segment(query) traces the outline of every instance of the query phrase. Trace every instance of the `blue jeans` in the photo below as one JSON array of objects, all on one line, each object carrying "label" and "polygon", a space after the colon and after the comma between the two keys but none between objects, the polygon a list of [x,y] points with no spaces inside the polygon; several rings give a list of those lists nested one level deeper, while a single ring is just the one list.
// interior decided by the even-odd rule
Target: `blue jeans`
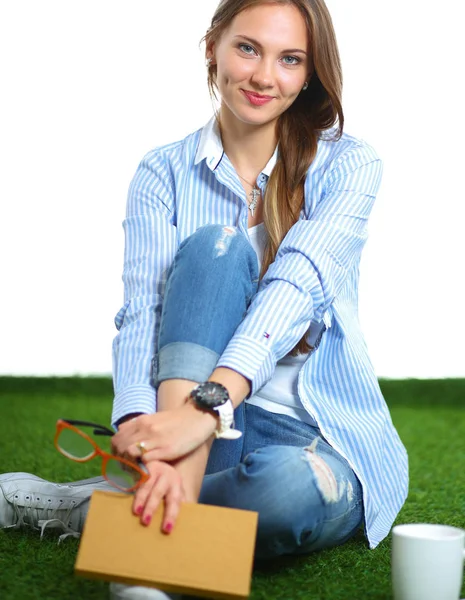
[{"label": "blue jeans", "polygon": [[[199,500],[202,503],[255,511],[259,513],[256,554],[259,559],[288,554],[302,554],[344,543],[356,533],[363,521],[362,486],[348,463],[326,441],[318,428],[286,415],[275,414],[244,402],[235,410],[235,426],[244,433],[238,440],[214,440],[211,450]],[[257,290],[259,274],[256,254],[246,237],[237,228],[209,225],[199,229],[181,244],[168,275],[159,333],[157,384],[166,379],[179,378],[201,382],[207,380],[235,330],[243,318],[250,302]]]}]

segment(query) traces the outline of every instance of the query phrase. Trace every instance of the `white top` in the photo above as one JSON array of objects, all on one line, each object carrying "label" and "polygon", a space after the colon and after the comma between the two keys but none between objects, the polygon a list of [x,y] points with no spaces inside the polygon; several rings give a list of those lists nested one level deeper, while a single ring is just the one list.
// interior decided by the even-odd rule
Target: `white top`
[{"label": "white top", "polygon": [[[303,406],[298,395],[297,389],[299,372],[308,355],[291,356],[287,355],[278,362],[272,379],[255,394],[245,401],[249,404],[257,406],[274,413],[285,414],[315,426],[315,421]],[[263,222],[248,229],[250,242],[257,255],[260,268],[267,239],[267,233]]]}]

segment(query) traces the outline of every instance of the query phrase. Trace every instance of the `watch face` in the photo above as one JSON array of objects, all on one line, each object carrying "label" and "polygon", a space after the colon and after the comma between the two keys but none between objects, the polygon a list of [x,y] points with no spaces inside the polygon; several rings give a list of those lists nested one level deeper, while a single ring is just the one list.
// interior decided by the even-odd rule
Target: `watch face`
[{"label": "watch face", "polygon": [[226,403],[229,399],[229,395],[225,387],[220,384],[213,382],[206,382],[196,387],[191,393],[192,398],[201,406],[208,409],[212,409]]}]

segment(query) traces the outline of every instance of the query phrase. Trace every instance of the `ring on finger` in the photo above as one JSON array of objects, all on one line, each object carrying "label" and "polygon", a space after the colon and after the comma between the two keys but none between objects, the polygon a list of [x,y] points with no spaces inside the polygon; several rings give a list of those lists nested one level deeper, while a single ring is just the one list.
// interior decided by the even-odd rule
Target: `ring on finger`
[{"label": "ring on finger", "polygon": [[138,448],[141,453],[141,455],[144,455],[148,450],[144,441],[143,441],[135,443],[137,448]]}]

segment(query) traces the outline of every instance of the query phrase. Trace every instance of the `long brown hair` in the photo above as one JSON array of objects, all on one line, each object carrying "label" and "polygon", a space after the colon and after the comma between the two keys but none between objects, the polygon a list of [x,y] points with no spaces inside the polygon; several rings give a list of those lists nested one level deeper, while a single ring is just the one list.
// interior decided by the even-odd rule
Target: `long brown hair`
[{"label": "long brown hair", "polygon": [[[278,159],[268,181],[264,201],[264,222],[268,235],[268,241],[264,254],[261,273],[262,277],[274,260],[279,246],[289,230],[297,221],[304,206],[304,185],[308,169],[316,155],[318,141],[322,132],[336,125],[334,140],[342,134],[344,119],[341,100],[342,92],[342,72],[337,44],[331,17],[323,0],[221,0],[212,19],[211,26],[202,40],[206,42],[206,48],[219,41],[223,33],[240,12],[259,4],[271,4],[294,5],[301,13],[306,23],[311,50],[309,70],[311,74],[307,90],[301,92],[294,102],[279,118],[277,123]],[[216,65],[211,64],[208,71],[208,84],[211,95],[216,98]],[[304,336],[294,348],[293,353],[307,353],[311,349]]]}]

